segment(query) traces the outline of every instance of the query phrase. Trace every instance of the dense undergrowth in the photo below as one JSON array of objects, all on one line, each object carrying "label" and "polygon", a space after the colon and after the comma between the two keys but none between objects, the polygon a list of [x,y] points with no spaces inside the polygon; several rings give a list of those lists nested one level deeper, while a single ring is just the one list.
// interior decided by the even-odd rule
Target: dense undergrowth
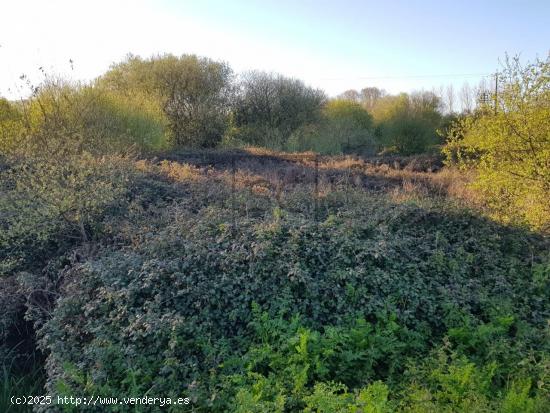
[{"label": "dense undergrowth", "polygon": [[[20,260],[7,262],[18,288],[9,298],[18,299],[25,293],[27,318],[33,320],[40,349],[46,356],[46,392],[53,395],[75,395],[191,397],[190,411],[317,411],[321,412],[450,411],[548,411],[550,273],[547,243],[542,236],[518,228],[501,226],[464,207],[432,173],[398,171],[354,161],[325,158],[320,162],[316,200],[313,161],[295,162],[257,155],[239,155],[234,179],[231,173],[231,154],[220,153],[215,162],[198,153],[195,161],[117,161],[123,176],[112,199],[100,198],[79,220],[53,225],[52,203],[37,203],[34,228],[48,228],[40,237],[11,236]],[[43,257],[43,261],[24,257]]]},{"label": "dense undergrowth", "polygon": [[[30,99],[17,103],[0,100],[0,309],[1,412],[28,411],[30,406],[12,406],[10,397],[24,395],[134,397],[190,397],[189,406],[133,406],[131,411],[286,412],[543,412],[550,411],[550,258],[547,202],[548,168],[546,64],[540,63],[541,94],[521,112],[515,109],[518,79],[509,79],[499,113],[483,106],[454,125],[445,152],[448,164],[444,167],[439,149],[419,156],[404,156],[432,146],[440,114],[430,121],[414,108],[426,104],[432,113],[437,102],[427,96],[387,98],[404,109],[386,119],[384,128],[357,102],[337,101],[327,103],[297,80],[252,73],[249,87],[266,84],[288,92],[303,94],[322,112],[316,127],[298,128],[292,106],[284,93],[274,103],[286,117],[250,112],[255,94],[245,95],[240,112],[227,109],[231,70],[208,59],[168,57],[146,61],[131,59],[92,85],[76,85],[53,79],[34,89]],[[268,149],[185,150],[180,146],[188,141],[197,146],[244,144],[243,136],[279,144],[287,138],[299,150],[316,148],[338,156],[276,152]],[[129,411],[129,406],[51,406],[34,406],[36,411]],[[371,138],[387,134],[393,139],[381,153],[398,150],[401,154],[362,157],[343,155],[344,149],[371,154],[379,152]],[[221,83],[210,90],[208,76],[218,74]],[[190,116],[195,104],[205,116]],[[517,131],[510,122],[530,127]],[[524,144],[535,157],[526,159]]]}]

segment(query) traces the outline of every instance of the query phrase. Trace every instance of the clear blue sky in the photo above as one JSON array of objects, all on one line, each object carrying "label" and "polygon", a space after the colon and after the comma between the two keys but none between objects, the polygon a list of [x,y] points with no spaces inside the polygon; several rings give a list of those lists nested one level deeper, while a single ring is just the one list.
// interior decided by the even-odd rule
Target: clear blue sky
[{"label": "clear blue sky", "polygon": [[490,73],[496,70],[505,53],[520,54],[525,60],[546,56],[550,49],[550,0],[407,1],[403,0],[369,1],[246,1],[242,0],[204,1],[119,1],[115,0],[79,1],[60,0],[46,1],[20,1],[4,2],[0,26],[0,94],[6,94],[21,73],[34,74],[39,65],[56,72],[67,72],[69,57],[76,62],[70,76],[86,79],[95,77],[129,52],[146,56],[156,52],[194,53],[228,61],[236,71],[251,69],[270,70],[297,77],[334,95],[346,89],[377,86],[392,92],[428,89],[453,82],[458,88],[465,80],[476,83],[480,76],[431,76]]}]

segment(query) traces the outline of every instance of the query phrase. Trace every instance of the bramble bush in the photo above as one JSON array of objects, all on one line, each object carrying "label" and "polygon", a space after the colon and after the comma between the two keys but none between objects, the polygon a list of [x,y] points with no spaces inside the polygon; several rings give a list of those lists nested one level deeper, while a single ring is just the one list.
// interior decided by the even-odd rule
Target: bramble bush
[{"label": "bramble bush", "polygon": [[[72,84],[48,76],[42,85],[33,88],[29,99],[16,103],[0,100],[0,305],[5,310],[0,318],[0,366],[5,373],[2,378],[5,388],[13,387],[17,383],[32,383],[37,372],[41,374],[40,365],[29,367],[28,359],[40,360],[41,356],[37,354],[34,330],[47,316],[58,294],[57,286],[64,268],[92,256],[100,241],[108,243],[109,229],[105,223],[106,217],[122,213],[128,204],[129,190],[139,172],[135,170],[133,158],[135,153],[148,151],[162,146],[164,127],[160,118],[140,102],[112,94],[103,93],[92,87]],[[3,397],[0,409],[13,409]]]},{"label": "bramble bush", "polygon": [[[515,404],[541,413],[548,405],[548,284],[541,275],[548,266],[542,249],[533,251],[536,239],[451,208],[443,216],[436,207],[396,204],[358,192],[341,211],[337,199],[327,199],[321,223],[314,223],[307,207],[280,211],[271,217],[238,215],[238,230],[231,230],[229,213],[224,209],[224,197],[210,199],[207,205],[191,207],[189,200],[163,207],[131,208],[126,218],[120,218],[118,228],[132,227],[122,249],[104,249],[97,256],[65,272],[62,293],[50,318],[39,331],[42,349],[47,352],[48,390],[54,394],[72,394],[91,391],[97,394],[192,396],[192,408],[216,411],[328,411],[322,400],[333,399],[334,411],[361,409],[364,404],[380,406],[379,411],[423,411],[425,404],[433,411],[466,411],[478,402],[490,409]],[[247,202],[246,197],[236,196],[236,202]]]},{"label": "bramble bush", "polygon": [[[550,263],[547,240],[540,234],[498,224],[426,191],[402,197],[367,191],[365,181],[383,178],[359,169],[353,173],[358,189],[337,172],[347,161],[327,160],[319,191],[313,191],[313,170],[289,167],[289,188],[257,175],[274,173],[265,157],[242,163],[235,183],[229,172],[171,161],[135,161],[134,154],[164,147],[167,116],[156,94],[140,93],[133,86],[157,87],[142,69],[155,66],[168,77],[179,64],[220,70],[220,87],[210,91],[217,97],[212,134],[201,140],[201,129],[182,123],[178,143],[195,142],[208,146],[218,141],[226,124],[227,68],[212,61],[169,57],[165,59],[129,60],[91,87],[53,81],[38,88],[27,102],[0,102],[0,306],[5,310],[0,319],[0,359],[4,373],[0,410],[6,406],[9,389],[33,381],[37,370],[27,369],[20,379],[12,375],[21,366],[17,348],[38,345],[46,359],[46,391],[52,395],[79,395],[191,397],[190,411],[285,412],[470,412],[474,411],[541,412],[549,411],[550,351]],[[431,96],[401,105],[389,118],[411,120],[417,109],[426,115],[415,139],[407,141],[411,126],[385,144],[410,153],[436,143],[427,131],[440,121]],[[333,119],[354,118],[360,131],[370,129],[369,114],[348,103],[334,107]],[[468,150],[468,131],[455,153],[475,163],[491,152],[491,148]],[[315,115],[325,98],[296,82],[292,84],[310,97]],[[525,171],[541,173],[538,157]],[[184,98],[185,84],[172,98]],[[227,168],[230,159],[220,154],[221,164]],[[178,101],[164,100],[176,112]],[[399,179],[397,172],[380,185]],[[297,119],[286,136],[305,119]],[[358,142],[369,142],[361,131]]]},{"label": "bramble bush", "polygon": [[96,224],[107,209],[123,205],[133,171],[132,160],[135,154],[161,148],[165,145],[163,115],[146,99],[137,94],[132,98],[90,86],[72,84],[60,79],[47,76],[42,84],[36,87],[29,85],[32,91],[31,98],[17,104],[4,101],[0,103],[0,192],[0,273],[5,274],[43,264],[45,259],[81,243],[86,243],[99,238]]}]

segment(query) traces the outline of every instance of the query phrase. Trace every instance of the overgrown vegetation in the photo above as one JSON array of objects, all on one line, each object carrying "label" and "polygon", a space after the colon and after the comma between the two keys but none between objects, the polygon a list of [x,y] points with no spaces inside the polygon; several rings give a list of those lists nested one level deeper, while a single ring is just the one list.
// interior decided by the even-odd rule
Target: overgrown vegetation
[{"label": "overgrown vegetation", "polygon": [[326,154],[349,153],[361,153],[365,155],[373,155],[377,153],[379,145],[374,135],[372,116],[358,103],[350,100],[340,99],[335,99],[326,103],[322,111],[320,120],[317,124],[301,129],[291,137],[288,148],[298,150],[313,150],[317,152]]},{"label": "overgrown vegetation", "polygon": [[466,117],[454,125],[450,132],[450,141],[446,151],[450,162],[456,162],[464,168],[474,167],[478,173],[474,186],[484,194],[487,201],[493,208],[493,215],[506,222],[526,222],[533,227],[548,231],[550,226],[550,58],[522,66],[518,58],[508,59],[501,77],[502,85],[498,95],[493,97],[496,106],[492,107],[482,106],[475,114]]},{"label": "overgrown vegetation", "polygon": [[[0,307],[0,361],[3,373],[0,411],[17,411],[8,401],[13,394],[94,395],[121,397],[191,397],[186,411],[243,412],[547,412],[550,408],[550,262],[546,207],[548,167],[548,62],[538,62],[525,68],[511,65],[496,110],[483,105],[455,122],[444,153],[462,169],[441,165],[434,148],[443,143],[435,132],[446,124],[437,96],[429,93],[389,96],[374,88],[332,99],[296,80],[253,71],[236,82],[228,65],[196,56],[130,57],[89,86],[48,78],[23,102],[0,101]],[[320,151],[290,155],[273,149]],[[241,149],[196,149],[234,144]],[[64,406],[67,411],[86,411],[86,407]],[[109,411],[127,411],[127,406],[110,406]],[[58,412],[59,405],[35,409]],[[242,148],[247,144],[261,145],[265,148]]]},{"label": "overgrown vegetation", "polygon": [[250,72],[243,75],[236,98],[234,110],[234,128],[232,137],[246,143],[276,149],[285,149],[292,135],[307,127],[316,123],[319,119],[322,106],[326,99],[324,93],[306,86],[301,81],[277,75],[258,72]]},{"label": "overgrown vegetation", "polygon": [[437,197],[398,202],[355,185],[331,186],[325,175],[318,223],[313,219],[315,204],[308,192],[313,190],[312,164],[297,167],[310,177],[309,185],[290,180],[277,199],[277,185],[254,186],[258,172],[269,173],[264,160],[239,162],[235,211],[226,208],[231,199],[228,185],[232,177],[221,169],[203,175],[201,168],[166,162],[159,165],[139,164],[143,173],[156,175],[153,199],[136,198],[124,216],[117,216],[115,229],[121,249],[105,248],[96,256],[64,272],[63,297],[57,303],[53,316],[40,330],[41,346],[48,354],[49,392],[68,394],[91,391],[95,394],[159,394],[192,397],[194,409],[216,411],[335,411],[379,403],[387,411],[442,411],[499,410],[514,402],[527,411],[544,411],[548,406],[548,268],[547,245],[535,236],[504,228],[453,207]]},{"label": "overgrown vegetation", "polygon": [[203,147],[214,147],[220,142],[227,126],[228,110],[232,95],[232,71],[228,65],[192,55],[181,56],[165,55],[144,60],[135,56],[130,56],[123,62],[115,66],[98,80],[99,85],[127,96],[137,93],[142,94],[158,103],[168,122],[170,137],[173,144]]},{"label": "overgrown vegetation", "polygon": [[377,127],[377,135],[385,146],[398,153],[407,154],[422,153],[442,141],[437,135],[437,129],[442,126],[442,118],[439,99],[432,93],[418,93],[413,95],[402,94],[398,96],[388,96],[380,99],[374,107],[373,112]]}]

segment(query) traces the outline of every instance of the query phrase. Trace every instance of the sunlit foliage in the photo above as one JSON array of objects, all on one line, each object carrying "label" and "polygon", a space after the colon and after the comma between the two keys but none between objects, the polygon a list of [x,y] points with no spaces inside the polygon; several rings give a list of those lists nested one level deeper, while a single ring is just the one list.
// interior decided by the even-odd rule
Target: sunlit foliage
[{"label": "sunlit foliage", "polygon": [[488,204],[493,208],[496,217],[507,222],[525,222],[534,227],[548,231],[550,227],[550,58],[541,60],[522,66],[518,58],[508,59],[503,71],[500,75],[501,87],[492,102],[478,109],[476,113],[457,122],[450,131],[448,144],[445,150],[450,163],[457,163],[465,168],[472,167],[479,173],[474,187],[484,194]]},{"label": "sunlit foliage", "polygon": [[131,55],[124,61],[114,66],[98,80],[99,84],[106,88],[130,95],[136,92],[147,95],[161,108],[169,124],[172,142],[179,146],[213,147],[219,143],[226,130],[233,88],[232,81],[232,70],[227,64],[192,55],[183,55],[179,57],[171,55],[164,55],[145,59]]},{"label": "sunlit foliage", "polygon": [[312,150],[320,153],[335,154],[352,152],[366,154],[375,154],[378,148],[374,135],[372,116],[357,102],[347,99],[334,99],[327,102],[323,108],[319,121],[314,124],[296,131],[290,139],[289,148],[296,150]]},{"label": "sunlit foliage", "polygon": [[433,93],[423,93],[392,95],[378,99],[372,111],[376,127],[376,135],[385,147],[403,154],[410,154],[423,152],[441,142],[436,131],[441,122],[440,101]]}]

